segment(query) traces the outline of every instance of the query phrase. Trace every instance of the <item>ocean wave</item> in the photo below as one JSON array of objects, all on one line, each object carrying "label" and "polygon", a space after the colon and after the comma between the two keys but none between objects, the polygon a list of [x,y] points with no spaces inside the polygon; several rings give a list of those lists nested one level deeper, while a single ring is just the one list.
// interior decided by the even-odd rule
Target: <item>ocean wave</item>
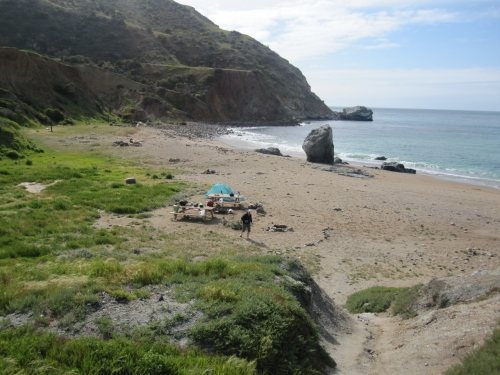
[{"label": "ocean wave", "polygon": [[[421,161],[407,160],[406,158],[396,155],[386,155],[388,162],[396,162],[404,164],[406,168],[416,169],[417,172],[434,176],[478,185],[482,185],[500,188],[500,174],[498,175],[492,171],[486,171],[479,169],[471,169],[456,167],[446,166],[427,161]],[[249,149],[275,147],[279,148],[282,153],[302,158],[305,158],[305,154],[302,149],[302,145],[295,142],[285,136],[279,137],[276,135],[254,132],[257,128],[252,127],[250,128],[233,128],[233,133],[223,137],[228,143],[240,148]],[[346,162],[359,163],[374,166],[379,166],[383,163],[374,159],[382,154],[359,152],[339,152],[337,155]],[[260,129],[267,129],[267,127],[263,127]]]},{"label": "ocean wave", "polygon": [[261,134],[246,131],[241,128],[239,128],[231,134],[223,136],[223,140],[225,140],[231,144],[248,149],[262,148],[275,147],[279,148],[282,153],[289,153],[295,156],[303,156],[304,152],[302,150],[301,146],[291,144],[281,141],[274,136],[271,135]]},{"label": "ocean wave", "polygon": [[[386,161],[389,162],[397,162],[403,164],[407,168],[411,168],[417,170],[417,172],[438,177],[441,177],[453,180],[457,180],[468,183],[500,188],[500,176],[495,176],[485,171],[474,170],[444,167],[437,164],[423,161],[416,161],[402,160],[396,157],[388,157]],[[385,161],[379,161],[375,160],[376,154],[354,153],[338,153],[339,157],[345,161],[349,162],[366,164],[372,166],[376,165],[379,166]]]},{"label": "ocean wave", "polygon": [[338,154],[340,158],[348,160],[357,160],[366,161],[373,160],[380,155],[375,154],[355,153],[344,153],[342,152]]}]

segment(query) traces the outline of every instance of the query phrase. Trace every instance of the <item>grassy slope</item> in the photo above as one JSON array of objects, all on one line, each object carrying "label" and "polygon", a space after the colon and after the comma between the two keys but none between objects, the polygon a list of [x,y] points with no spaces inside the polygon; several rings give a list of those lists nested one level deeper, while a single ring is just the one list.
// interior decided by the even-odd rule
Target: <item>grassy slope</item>
[{"label": "grassy slope", "polygon": [[446,372],[445,375],[496,375],[500,374],[500,328],[497,328],[490,339],[478,350],[470,354],[464,359],[462,364],[456,366]]},{"label": "grassy slope", "polygon": [[50,374],[54,375],[74,373],[91,374],[133,374],[142,375],[167,374],[171,375],[211,373],[223,375],[246,375],[255,374],[255,364],[240,359],[215,356],[208,356],[198,351],[192,350],[186,350],[182,351],[164,342],[155,342],[123,338],[106,341],[94,338],[70,339],[63,339],[50,334],[40,332],[28,327],[16,330],[8,329],[0,332],[0,344],[3,348],[0,357],[0,370],[4,374]]},{"label": "grassy slope", "polygon": [[31,149],[36,149],[36,147],[23,136],[20,131],[20,126],[15,122],[0,116],[0,157],[8,157],[12,159],[17,159],[21,157],[24,150]]},{"label": "grassy slope", "polygon": [[[199,373],[199,366],[221,374],[274,373],[320,373],[325,364],[334,365],[318,343],[317,329],[293,295],[297,284],[289,285],[289,270],[295,265],[280,258],[250,257],[256,248],[239,245],[214,232],[201,236],[194,233],[166,235],[148,225],[147,220],[134,228],[96,229],[93,224],[102,211],[135,215],[138,219],[147,211],[164,205],[185,186],[177,182],[152,178],[169,172],[148,170],[130,163],[94,154],[47,151],[28,155],[29,161],[0,159],[0,315],[31,313],[30,327],[4,329],[0,336],[0,371],[6,373],[45,367],[58,374],[75,369],[87,373],[110,373],[117,365],[118,373],[163,373],[152,369],[153,364],[175,368],[176,373]],[[151,284],[171,287],[177,301],[189,301],[205,316],[190,330],[189,337],[199,347],[209,350],[210,355],[195,351],[180,351],[168,344],[172,321],[157,322],[128,333],[115,333],[109,323],[104,338],[64,339],[44,332],[44,327],[53,326],[67,330],[101,307],[101,294],[105,293],[123,303],[148,296],[148,288]],[[38,195],[29,193],[17,185],[22,182],[57,182]],[[132,174],[144,183],[134,186],[123,185],[123,178]],[[134,252],[139,248],[154,248],[155,252]],[[201,255],[209,257],[205,262],[192,262]]]}]

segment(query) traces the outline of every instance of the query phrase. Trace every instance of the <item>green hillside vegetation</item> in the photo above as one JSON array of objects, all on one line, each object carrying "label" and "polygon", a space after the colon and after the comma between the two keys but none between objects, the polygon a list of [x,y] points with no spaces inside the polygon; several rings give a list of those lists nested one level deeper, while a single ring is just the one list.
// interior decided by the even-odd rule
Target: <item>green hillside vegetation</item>
[{"label": "green hillside vegetation", "polygon": [[34,151],[39,150],[33,143],[29,141],[22,135],[20,127],[18,124],[6,118],[0,117],[0,159],[2,158],[19,159],[23,157],[23,151],[30,149]]},{"label": "green hillside vegetation", "polygon": [[191,350],[181,350],[165,342],[152,342],[148,340],[134,340],[125,337],[111,340],[104,340],[95,338],[67,339],[57,337],[30,327],[26,327],[18,330],[8,329],[0,332],[0,345],[4,348],[0,362],[0,370],[5,374],[33,373],[58,374],[78,373],[89,374],[112,374],[159,375],[165,374],[174,375],[184,375],[210,373],[225,375],[248,375],[255,374],[255,364],[235,357],[208,356],[199,351]]},{"label": "green hillside vegetation", "polygon": [[[47,80],[53,79],[48,95],[65,94],[86,113],[97,114],[112,112],[128,121],[137,121],[173,119],[189,119],[207,121],[240,121],[265,122],[294,121],[305,118],[328,118],[333,113],[311,90],[301,72],[268,48],[251,38],[236,32],[224,31],[190,7],[178,4],[170,0],[100,0],[94,1],[50,0],[0,0],[0,12],[3,16],[0,25],[0,45],[38,52],[55,60],[47,63],[46,74],[40,75]],[[21,99],[29,89],[13,85],[12,79],[0,74],[0,87],[10,91]],[[49,71],[66,70],[69,65],[73,67],[75,74],[62,84]],[[37,106],[43,95],[31,97],[31,104]],[[66,115],[71,114],[64,102],[59,109]],[[21,70],[8,77],[22,78]]]},{"label": "green hillside vegetation", "polygon": [[[0,373],[47,372],[51,373],[152,374],[156,373],[189,374],[205,372],[223,374],[318,374],[334,363],[320,346],[317,329],[297,296],[306,292],[306,286],[293,279],[301,267],[293,261],[277,257],[257,257],[258,250],[250,245],[243,245],[214,232],[165,234],[147,224],[148,211],[164,206],[189,187],[182,182],[154,177],[171,175],[171,171],[146,169],[128,162],[94,154],[64,153],[47,149],[44,153],[26,152],[26,158],[20,160],[0,159],[0,316],[7,317],[0,321]],[[137,327],[116,327],[109,316],[103,315],[93,323],[99,328],[97,336],[83,337],[79,327],[96,312],[107,309],[104,296],[125,305],[139,299],[147,301],[151,298],[152,288],[162,288],[178,302],[191,305],[187,311]],[[96,227],[95,222],[102,215],[113,213],[126,215],[138,221],[134,227]],[[40,194],[33,194],[18,185],[23,182],[36,182],[49,185]],[[188,349],[179,349],[174,342],[184,337],[191,342]],[[124,185],[124,177],[135,175],[140,183],[136,185]],[[65,339],[56,332],[65,332]],[[179,331],[186,324],[189,328]]]}]

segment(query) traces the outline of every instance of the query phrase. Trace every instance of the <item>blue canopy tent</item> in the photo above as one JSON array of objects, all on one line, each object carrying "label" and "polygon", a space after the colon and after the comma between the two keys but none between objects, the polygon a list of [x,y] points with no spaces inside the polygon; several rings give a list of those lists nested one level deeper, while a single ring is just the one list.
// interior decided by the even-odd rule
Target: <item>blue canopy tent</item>
[{"label": "blue canopy tent", "polygon": [[[238,193],[235,193],[231,187],[226,184],[220,183],[216,183],[218,184],[215,184],[209,189],[205,195],[206,198],[215,198],[220,199],[221,197],[224,201],[229,202],[234,202],[236,197],[238,196]],[[238,197],[242,200],[245,199],[242,197]]]}]

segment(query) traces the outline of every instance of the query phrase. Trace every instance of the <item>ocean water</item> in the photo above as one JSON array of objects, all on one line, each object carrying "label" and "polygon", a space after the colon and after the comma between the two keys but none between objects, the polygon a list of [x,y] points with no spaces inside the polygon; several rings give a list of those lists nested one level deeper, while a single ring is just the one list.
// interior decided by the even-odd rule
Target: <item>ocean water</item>
[{"label": "ocean water", "polygon": [[474,184],[491,186],[500,189],[500,112],[460,111],[408,109],[392,109],[374,108],[374,122],[328,121],[314,121],[295,126],[233,128],[234,133],[223,137],[224,142],[237,147],[250,149],[264,147],[278,147],[282,153],[305,158],[301,145],[311,130],[325,124],[329,124],[333,130],[335,153],[345,161],[366,165],[377,165],[381,163],[373,159],[378,156],[386,156],[388,160],[401,162],[408,168],[414,168],[419,173],[429,174]]}]

